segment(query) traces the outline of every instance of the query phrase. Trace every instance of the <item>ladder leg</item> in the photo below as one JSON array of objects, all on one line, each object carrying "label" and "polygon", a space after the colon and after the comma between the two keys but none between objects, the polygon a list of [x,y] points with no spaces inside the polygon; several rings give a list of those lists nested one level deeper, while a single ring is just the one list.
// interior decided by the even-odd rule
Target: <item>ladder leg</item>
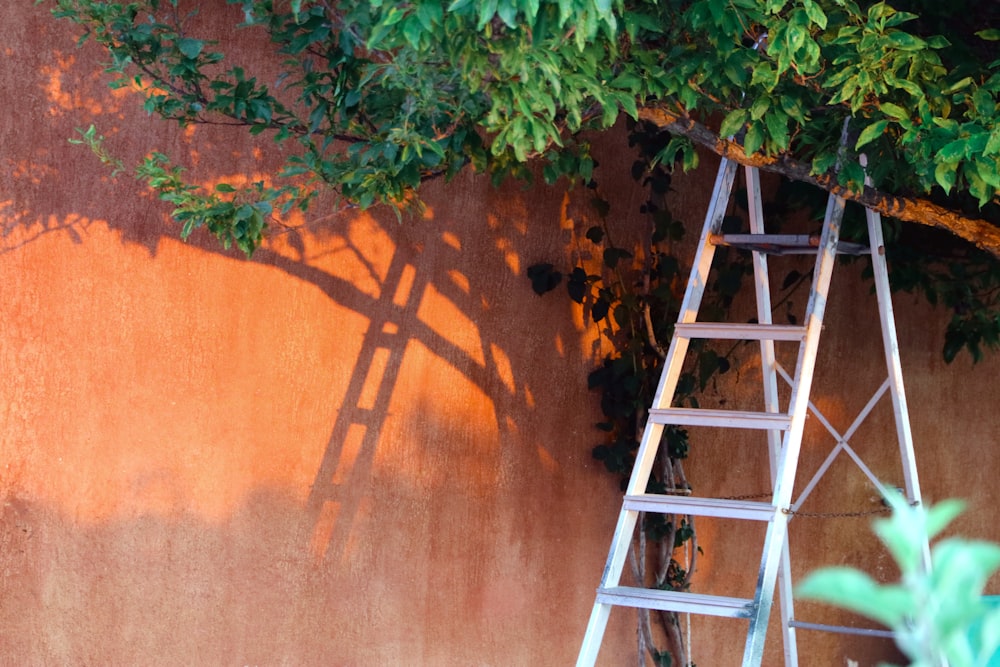
[{"label": "ladder leg", "polygon": [[[887,370],[907,499],[910,503],[917,504],[922,503],[908,409],[903,382],[899,349],[886,260],[881,215],[866,207],[866,215],[873,272],[873,280],[875,284]],[[929,542],[924,542],[922,558],[924,567],[928,572],[931,566]],[[867,155],[861,155],[861,166],[867,169]],[[866,175],[866,185],[871,185],[870,178]]]},{"label": "ladder leg", "polygon": [[[789,624],[794,616],[790,564],[789,545],[786,539],[782,552],[779,570],[779,594],[785,661],[786,667],[798,667],[795,628]],[[776,413],[780,412],[774,340],[762,339],[760,343],[761,364],[765,411]],[[767,254],[753,250],[752,261],[754,272],[758,323],[773,324]],[[765,234],[763,218],[759,172],[757,168],[747,167],[745,171],[748,205],[749,226],[751,234]],[[777,465],[780,453],[782,432],[778,430],[768,430],[767,435],[772,491],[776,483]]]},{"label": "ladder leg", "polygon": [[[774,340],[763,338],[760,342],[764,406],[766,412],[780,413]],[[765,253],[754,250],[751,255],[754,274],[758,322],[762,324],[772,324],[772,310],[769,275],[767,257]],[[757,168],[747,167],[745,171],[747,191],[750,231],[754,234],[764,234],[764,229],[759,174]],[[773,486],[777,470],[777,457],[780,450],[781,430],[769,430],[767,433],[771,480]]]},{"label": "ladder leg", "polygon": [[791,576],[790,553],[789,541],[786,536],[782,551],[778,575],[778,583],[781,618],[782,624],[784,657],[786,667],[798,667],[797,639],[796,630],[792,625],[794,618],[793,595],[793,588]]},{"label": "ladder leg", "polygon": [[811,385],[831,277],[835,262],[844,202],[842,198],[830,195],[828,202],[813,279],[813,284],[806,310],[806,336],[800,347],[796,368],[796,380],[790,398],[791,423],[785,434],[778,462],[773,501],[774,507],[778,510],[766,533],[763,556],[756,589],[757,608],[751,619],[743,659],[743,667],[760,666],[763,655],[765,635],[782,555],[787,539],[788,514],[782,509],[790,506],[809,399]]},{"label": "ladder leg", "polygon": [[609,618],[612,605],[597,603],[593,607],[586,631],[584,640],[580,650],[576,664],[577,667],[592,667],[596,662],[602,640]]},{"label": "ladder leg", "polygon": [[[866,209],[866,215],[870,242],[873,277],[876,290],[891,400],[892,401],[906,495],[909,502],[915,504],[922,503],[907,402],[904,388],[899,349],[886,262],[883,234],[880,213]],[[929,542],[923,545],[923,562],[925,568],[930,569],[930,557]]]},{"label": "ladder leg", "polygon": [[906,398],[903,383],[899,350],[884,251],[884,244],[880,214],[867,208],[866,212],[872,252],[873,274],[880,315],[883,343],[890,384],[890,390],[903,467],[905,488],[908,500],[917,503],[921,501]]},{"label": "ladder leg", "polygon": [[[617,585],[620,581],[637,522],[639,512],[627,509],[623,507],[619,515],[609,554],[600,582],[600,588]],[[596,662],[609,617],[612,605],[595,601],[577,660],[577,667],[592,667]],[[663,429],[661,425],[649,424],[645,430],[628,488],[641,486],[643,490],[648,482],[656,451]]]},{"label": "ladder leg", "polygon": [[[601,579],[601,587],[605,586],[608,582],[617,583],[620,579],[638,516],[637,512],[623,510],[620,514],[612,542],[611,551]],[[612,605],[598,601],[594,604],[577,661],[577,667],[592,667],[596,662],[609,617]]]}]

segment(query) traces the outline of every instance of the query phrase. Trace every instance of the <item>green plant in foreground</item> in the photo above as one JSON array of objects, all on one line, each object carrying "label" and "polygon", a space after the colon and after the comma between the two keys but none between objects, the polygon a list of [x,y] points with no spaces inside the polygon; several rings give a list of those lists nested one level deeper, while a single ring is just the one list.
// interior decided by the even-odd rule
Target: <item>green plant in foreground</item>
[{"label": "green plant in foreground", "polygon": [[874,521],[873,530],[888,549],[900,569],[901,578],[898,583],[880,584],[858,570],[844,567],[825,568],[810,574],[797,590],[798,596],[828,602],[878,621],[893,630],[898,647],[911,660],[910,667],[984,667],[1000,646],[1000,609],[991,609],[981,596],[987,580],[1000,566],[1000,546],[987,542],[951,537],[938,541],[930,551],[930,569],[924,563],[924,545],[940,533],[964,508],[964,503],[957,500],[944,501],[933,507],[910,506],[897,492],[886,498],[893,510],[892,517]]}]

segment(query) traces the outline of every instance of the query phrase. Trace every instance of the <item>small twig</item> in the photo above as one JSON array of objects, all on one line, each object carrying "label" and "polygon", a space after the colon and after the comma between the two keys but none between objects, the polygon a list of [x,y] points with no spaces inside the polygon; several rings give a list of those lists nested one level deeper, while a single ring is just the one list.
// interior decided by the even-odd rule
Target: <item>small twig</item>
[{"label": "small twig", "polygon": [[697,537],[697,532],[694,528],[694,520],[692,516],[688,516],[689,525],[692,527],[690,541],[690,559],[685,576],[683,585],[685,588],[690,585],[696,566],[698,550]]},{"label": "small twig", "polygon": [[[666,351],[659,344],[656,337],[651,316],[650,306],[646,302],[643,307],[643,315],[650,344],[656,352],[661,359],[666,359]],[[648,275],[646,279],[648,282]]]}]

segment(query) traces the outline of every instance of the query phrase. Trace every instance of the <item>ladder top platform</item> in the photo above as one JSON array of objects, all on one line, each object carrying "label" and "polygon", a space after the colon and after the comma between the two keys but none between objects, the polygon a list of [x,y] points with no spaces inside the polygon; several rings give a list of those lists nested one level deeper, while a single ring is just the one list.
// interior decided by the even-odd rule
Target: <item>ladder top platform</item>
[{"label": "ladder top platform", "polygon": [[[791,254],[815,254],[819,247],[820,235],[815,234],[711,234],[709,238],[710,243],[717,246],[726,246],[778,255]],[[868,246],[863,244],[842,241],[838,243],[837,252],[841,254],[858,255],[867,254],[871,251]]]}]

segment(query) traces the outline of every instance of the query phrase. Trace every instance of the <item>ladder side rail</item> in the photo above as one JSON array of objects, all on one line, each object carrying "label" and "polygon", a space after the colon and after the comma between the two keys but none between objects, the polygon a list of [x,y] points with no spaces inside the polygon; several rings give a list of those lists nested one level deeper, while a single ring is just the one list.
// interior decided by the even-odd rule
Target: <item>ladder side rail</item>
[{"label": "ladder side rail", "polygon": [[[908,408],[903,381],[900,356],[886,260],[881,216],[878,212],[866,207],[866,220],[868,228],[870,253],[876,290],[889,383],[907,498],[909,502],[917,504],[922,503]],[[922,546],[922,565],[927,572],[931,570],[930,543],[926,540]],[[860,158],[861,166],[867,170],[867,155],[862,154]],[[866,172],[865,185],[872,185],[870,177]]]},{"label": "ladder side rail", "polygon": [[[738,164],[724,158],[720,164],[698,246],[695,264],[692,268],[679,312],[678,323],[690,323],[695,321],[707,283],[715,249],[710,240],[711,235],[719,231],[728,205]],[[601,589],[617,585],[620,581],[638,517],[638,511],[627,510],[624,506],[620,512],[615,532],[600,582]],[[647,419],[625,495],[637,495],[645,492],[663,432],[663,426]],[[690,340],[675,334],[672,339],[651,408],[667,407],[671,404]],[[578,657],[577,666],[582,667],[595,664],[606,627],[612,604],[597,601],[594,605]]]},{"label": "ladder side rail", "polygon": [[[870,241],[873,278],[875,283],[890,392],[896,428],[906,495],[910,503],[918,504],[922,503],[908,408],[903,381],[900,355],[886,262],[881,217],[878,212],[865,208]],[[931,570],[930,543],[926,540],[922,546],[922,564],[926,572]]]},{"label": "ladder side rail", "polygon": [[903,381],[899,348],[892,304],[880,214],[870,209],[865,209],[869,230],[873,275],[879,307],[883,344],[889,377],[890,395],[892,400],[897,433],[903,465],[904,482],[908,500],[912,503],[920,503],[921,499],[908,408]]},{"label": "ladder side rail", "polygon": [[[678,323],[690,323],[696,320],[716,249],[710,242],[710,235],[720,229],[730,197],[738,164],[723,158],[718,171],[709,208],[698,245],[696,262],[691,271],[678,316]],[[636,455],[636,459],[626,491],[626,495],[637,495],[645,492],[662,436],[663,426],[648,420]],[[675,333],[671,341],[651,407],[657,409],[671,406],[690,340]],[[624,555],[619,563],[613,563],[609,557],[610,572],[614,575],[613,581],[618,582],[624,562]],[[602,579],[602,586],[608,583]]]},{"label": "ladder side rail", "polygon": [[764,552],[756,589],[758,607],[751,619],[743,659],[744,667],[760,665],[763,656],[764,642],[782,551],[786,542],[789,515],[783,510],[790,505],[808,406],[811,385],[832,272],[835,264],[840,229],[845,203],[843,198],[831,194],[828,199],[820,245],[813,276],[813,284],[806,310],[807,335],[800,347],[796,368],[797,384],[793,386],[790,401],[791,424],[785,435],[779,459],[773,502],[776,509],[775,519],[769,526],[765,537]]},{"label": "ladder side rail", "polygon": [[[869,244],[880,319],[882,336],[901,457],[907,498],[912,503],[920,503],[921,499],[908,408],[903,381],[897,334],[889,281],[881,216],[878,212],[866,207],[865,211],[869,237]],[[867,155],[863,153],[860,157],[861,166],[867,170]],[[866,172],[865,185],[872,186],[871,178]],[[926,559],[929,566],[929,551]]]},{"label": "ladder side rail", "polygon": [[786,538],[783,543],[778,573],[778,582],[779,598],[782,629],[784,658],[786,667],[798,667],[797,633],[794,623],[793,585],[791,575],[790,547],[786,528]]},{"label": "ladder side rail", "polygon": [[[785,667],[798,667],[796,629],[792,624],[794,616],[793,592],[790,561],[790,547],[786,538],[782,551],[778,575],[778,584]],[[774,339],[762,339],[760,343],[761,365],[765,412],[780,412],[780,403],[778,391],[777,364]],[[753,249],[751,255],[755,281],[757,319],[760,324],[773,324],[768,261],[767,254]],[[745,167],[749,225],[751,234],[765,234],[759,170],[754,167]],[[771,485],[773,493],[777,477],[777,466],[781,446],[782,430],[767,430],[768,453]]]},{"label": "ladder side rail", "polygon": [[[599,589],[606,588],[610,583],[617,584],[620,579],[626,556],[638,518],[638,512],[622,510],[619,515],[608,560],[602,574]],[[612,604],[595,602],[584,636],[576,664],[577,667],[592,667],[596,662],[609,618]]]},{"label": "ladder side rail", "polygon": [[[686,324],[695,322],[701,304],[715,252],[715,247],[710,240],[711,235],[720,231],[728,204],[738,164],[724,158],[720,164],[705,221],[698,244],[695,264],[693,265],[680,307],[677,324]],[[674,334],[651,407],[656,408],[669,407],[673,399],[673,395],[684,361],[689,339]],[[631,479],[635,480],[635,467]],[[637,455],[637,465],[642,457]],[[635,493],[630,484],[630,493]]]},{"label": "ladder side rail", "polygon": [[[757,319],[760,324],[773,324],[772,318],[768,264],[766,253],[754,250],[751,254],[755,281]],[[766,412],[780,413],[774,340],[762,338],[760,345],[764,395],[764,408]],[[764,234],[759,172],[757,168],[745,167],[750,231],[755,234]],[[781,430],[768,430],[767,435],[769,447],[770,472],[773,485],[777,469],[777,457],[781,439]]]}]

